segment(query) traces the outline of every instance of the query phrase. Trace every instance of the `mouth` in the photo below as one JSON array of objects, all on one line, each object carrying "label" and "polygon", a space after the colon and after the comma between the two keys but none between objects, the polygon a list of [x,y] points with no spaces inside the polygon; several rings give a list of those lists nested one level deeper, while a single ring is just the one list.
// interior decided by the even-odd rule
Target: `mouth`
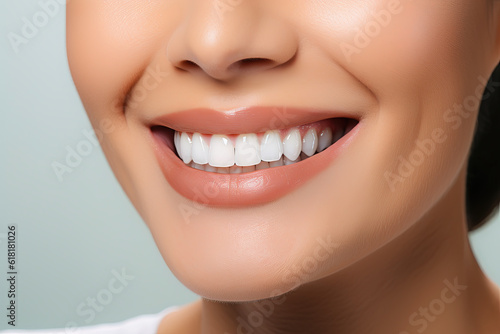
[{"label": "mouth", "polygon": [[238,110],[224,113],[205,109],[190,110],[166,115],[151,121],[149,125],[155,147],[155,152],[165,177],[171,186],[180,194],[189,199],[206,205],[230,207],[262,204],[273,201],[296,188],[327,167],[352,135],[358,131],[359,118],[340,113],[317,111],[312,112],[298,109],[282,109],[261,107]]},{"label": "mouth", "polygon": [[307,159],[323,151],[335,143],[356,126],[357,120],[345,118],[331,118],[324,120],[284,129],[275,129],[257,133],[233,134],[206,134],[202,132],[187,132],[179,131],[163,126],[154,126],[150,129],[154,135],[161,138],[164,143],[189,167],[208,172],[227,174],[236,174],[247,173],[259,170],[293,164]]}]

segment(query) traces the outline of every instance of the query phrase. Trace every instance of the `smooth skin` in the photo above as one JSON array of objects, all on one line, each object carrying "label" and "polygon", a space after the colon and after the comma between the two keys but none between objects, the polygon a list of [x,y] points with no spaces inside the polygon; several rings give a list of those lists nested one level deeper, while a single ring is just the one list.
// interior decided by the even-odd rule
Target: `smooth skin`
[{"label": "smooth skin", "polygon": [[[167,265],[181,282],[203,298],[164,318],[158,333],[370,333],[483,334],[500,332],[500,290],[481,271],[468,243],[465,210],[465,181],[468,153],[472,141],[479,102],[487,80],[500,59],[500,0],[353,0],[347,1],[285,0],[71,0],[67,6],[67,48],[70,68],[77,88],[94,128],[104,133],[101,144],[116,177],[149,228]],[[273,202],[259,206],[228,209],[197,206],[175,192],[166,181],[154,153],[148,121],[161,115],[193,108],[210,108],[223,111],[250,106],[297,107],[347,111],[359,120],[358,133],[328,168],[293,192]]]}]

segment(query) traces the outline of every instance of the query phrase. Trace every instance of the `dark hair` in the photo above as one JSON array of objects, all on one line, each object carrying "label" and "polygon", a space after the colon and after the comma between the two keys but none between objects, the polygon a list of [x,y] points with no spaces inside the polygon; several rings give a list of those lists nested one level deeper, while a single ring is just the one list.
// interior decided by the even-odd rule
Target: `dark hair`
[{"label": "dark hair", "polygon": [[498,86],[500,85],[500,64],[498,64],[488,81],[480,107],[473,140],[468,161],[467,177],[466,184],[466,200],[467,220],[469,232],[483,225],[498,211],[500,202],[500,90]]}]

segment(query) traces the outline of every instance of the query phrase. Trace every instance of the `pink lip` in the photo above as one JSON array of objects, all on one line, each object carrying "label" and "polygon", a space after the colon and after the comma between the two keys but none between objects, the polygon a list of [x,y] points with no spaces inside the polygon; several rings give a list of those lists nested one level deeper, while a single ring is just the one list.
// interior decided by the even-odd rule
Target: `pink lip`
[{"label": "pink lip", "polygon": [[223,112],[205,108],[193,109],[167,114],[156,118],[151,121],[151,125],[161,125],[178,131],[187,132],[201,132],[205,134],[230,134],[253,133],[265,132],[267,130],[288,128],[314,122],[325,119],[332,118],[354,118],[359,119],[359,115],[342,112],[327,111],[315,109],[304,109],[284,107],[253,107],[233,110]]},{"label": "pink lip", "polygon": [[[163,136],[151,130],[155,152],[163,173],[169,184],[181,195],[188,199],[205,205],[223,207],[239,207],[263,204],[276,200],[297,188],[325,169],[346,146],[350,140],[359,130],[359,122],[351,131],[325,150],[307,159],[291,165],[270,168],[242,174],[223,174],[208,172],[192,168],[183,163],[172,150],[173,144]],[[223,113],[207,109],[190,110],[166,115],[154,120],[151,125],[161,125],[178,131],[228,134],[241,133],[260,132],[270,129],[291,127],[327,118],[338,117],[353,117],[352,115],[320,111],[301,110],[286,108],[286,114],[292,116],[279,118],[272,108],[258,107],[232,113]],[[273,124],[273,118],[277,123]]]}]

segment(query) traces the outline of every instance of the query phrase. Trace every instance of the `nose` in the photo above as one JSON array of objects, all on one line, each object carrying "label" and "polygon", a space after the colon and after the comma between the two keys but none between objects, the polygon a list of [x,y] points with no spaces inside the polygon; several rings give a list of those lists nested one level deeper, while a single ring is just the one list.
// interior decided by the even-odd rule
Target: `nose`
[{"label": "nose", "polygon": [[191,2],[191,6],[172,34],[167,45],[167,57],[174,66],[182,70],[192,73],[201,72],[216,80],[227,81],[239,76],[244,73],[253,73],[273,69],[288,63],[293,59],[297,51],[298,44],[292,30],[286,25],[285,21],[263,10],[263,6],[256,6],[261,1],[253,0],[229,1],[221,7],[222,0],[200,0]]}]

